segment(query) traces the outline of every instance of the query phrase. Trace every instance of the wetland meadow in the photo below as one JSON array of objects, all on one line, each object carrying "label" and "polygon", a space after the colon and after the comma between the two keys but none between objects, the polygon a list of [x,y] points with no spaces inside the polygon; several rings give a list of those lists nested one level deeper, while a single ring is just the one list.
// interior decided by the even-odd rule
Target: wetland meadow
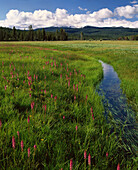
[{"label": "wetland meadow", "polygon": [[[138,108],[138,42],[134,41],[62,41],[45,42],[0,42],[0,135],[0,169],[31,169],[64,170],[68,169],[73,170],[89,169],[98,170],[114,170],[118,169],[129,170],[133,170],[137,169],[137,153],[138,149],[137,136],[138,132],[137,123],[138,118],[137,114]],[[111,65],[114,69],[120,81],[120,88],[122,93],[126,98],[125,102],[131,111],[128,110],[127,113],[133,121],[129,122],[128,118],[123,121],[116,119],[114,115],[118,114],[123,117],[124,112],[115,113],[114,109],[107,111],[108,105],[104,106],[103,99],[106,95],[101,96],[97,89],[104,77],[103,68],[99,60]],[[114,99],[112,105],[114,105]]]}]

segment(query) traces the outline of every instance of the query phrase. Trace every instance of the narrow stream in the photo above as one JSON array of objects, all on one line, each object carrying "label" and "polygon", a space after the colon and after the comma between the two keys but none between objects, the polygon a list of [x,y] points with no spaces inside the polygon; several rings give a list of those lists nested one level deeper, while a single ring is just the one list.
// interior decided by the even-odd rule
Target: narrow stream
[{"label": "narrow stream", "polygon": [[104,107],[105,111],[105,115],[106,117],[111,113],[117,125],[119,126],[123,133],[124,144],[131,148],[131,150],[136,151],[138,148],[137,149],[138,144],[137,127],[137,126],[133,110],[131,108],[128,104],[126,96],[122,93],[122,89],[120,88],[120,84],[121,82],[117,74],[114,70],[112,66],[103,62],[99,60],[99,61],[102,65],[103,69],[103,78],[101,82],[97,88],[97,91],[102,98],[102,100]]}]

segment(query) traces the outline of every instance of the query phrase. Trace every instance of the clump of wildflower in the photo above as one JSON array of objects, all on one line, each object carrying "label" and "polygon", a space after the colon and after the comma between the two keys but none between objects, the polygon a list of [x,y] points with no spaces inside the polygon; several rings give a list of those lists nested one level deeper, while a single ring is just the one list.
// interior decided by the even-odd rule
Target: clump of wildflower
[{"label": "clump of wildflower", "polygon": [[12,146],[14,150],[15,148],[15,137],[13,135],[12,140]]},{"label": "clump of wildflower", "polygon": [[30,157],[30,148],[28,148],[28,157]]},{"label": "clump of wildflower", "polygon": [[23,151],[24,144],[23,143],[23,139],[21,142],[21,150]]},{"label": "clump of wildflower", "polygon": [[74,169],[73,168],[73,162],[71,158],[70,163],[70,170]]},{"label": "clump of wildflower", "polygon": [[87,155],[86,150],[84,152],[84,159],[86,159]]},{"label": "clump of wildflower", "polygon": [[88,165],[91,166],[91,156],[89,152],[88,159]]}]

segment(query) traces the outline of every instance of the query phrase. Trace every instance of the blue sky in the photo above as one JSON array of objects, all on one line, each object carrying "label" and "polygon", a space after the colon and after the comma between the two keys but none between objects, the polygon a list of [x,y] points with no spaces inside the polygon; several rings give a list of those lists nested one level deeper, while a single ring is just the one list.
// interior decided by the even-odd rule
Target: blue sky
[{"label": "blue sky", "polygon": [[100,27],[105,26],[120,26],[138,28],[138,1],[132,0],[68,0],[70,1],[62,0],[0,0],[0,26],[12,27],[15,26],[20,29],[27,28],[29,24],[33,25],[33,28],[45,27],[50,26],[61,26],[82,27],[87,25],[98,26]]}]

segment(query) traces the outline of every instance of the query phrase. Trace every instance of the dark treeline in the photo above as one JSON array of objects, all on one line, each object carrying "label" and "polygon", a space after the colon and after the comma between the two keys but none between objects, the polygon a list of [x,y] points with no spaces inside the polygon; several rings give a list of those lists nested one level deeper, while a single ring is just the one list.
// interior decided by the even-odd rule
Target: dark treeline
[{"label": "dark treeline", "polygon": [[135,40],[133,41],[138,40],[138,35],[133,35],[131,36],[123,36],[118,38],[118,40]]},{"label": "dark treeline", "polygon": [[125,28],[121,27],[115,27],[117,28],[111,27],[102,27],[104,28],[93,27],[87,26],[82,28],[58,27],[51,27],[40,29],[33,30],[32,26],[31,24],[28,28],[28,30],[19,30],[14,27],[12,28],[13,29],[0,27],[0,41],[56,41],[75,40],[138,40],[138,29]]},{"label": "dark treeline", "polygon": [[64,29],[60,28],[62,29],[55,31],[57,32],[46,32],[45,29],[33,30],[32,26],[31,24],[28,28],[28,30],[17,30],[14,26],[13,29],[0,27],[0,41],[59,41],[59,40],[63,41],[68,40],[68,36]]}]

